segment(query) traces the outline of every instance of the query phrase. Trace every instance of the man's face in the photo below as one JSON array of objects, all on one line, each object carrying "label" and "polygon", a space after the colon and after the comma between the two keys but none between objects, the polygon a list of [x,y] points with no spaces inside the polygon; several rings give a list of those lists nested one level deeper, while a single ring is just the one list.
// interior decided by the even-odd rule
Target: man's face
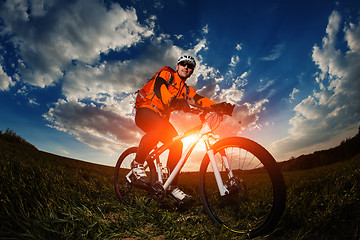
[{"label": "man's face", "polygon": [[191,63],[190,63],[183,61],[184,62],[180,62],[176,67],[176,71],[177,69],[178,74],[182,79],[186,79],[190,77],[192,74],[194,69],[194,65]]}]

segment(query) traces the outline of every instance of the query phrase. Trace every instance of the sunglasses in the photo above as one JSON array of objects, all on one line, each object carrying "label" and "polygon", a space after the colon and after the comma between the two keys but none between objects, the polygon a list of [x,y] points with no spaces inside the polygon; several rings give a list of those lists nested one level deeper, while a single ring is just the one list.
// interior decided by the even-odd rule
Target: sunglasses
[{"label": "sunglasses", "polygon": [[178,64],[184,67],[186,66],[190,69],[193,70],[195,67],[195,65],[191,63],[183,61],[184,62],[181,62]]}]

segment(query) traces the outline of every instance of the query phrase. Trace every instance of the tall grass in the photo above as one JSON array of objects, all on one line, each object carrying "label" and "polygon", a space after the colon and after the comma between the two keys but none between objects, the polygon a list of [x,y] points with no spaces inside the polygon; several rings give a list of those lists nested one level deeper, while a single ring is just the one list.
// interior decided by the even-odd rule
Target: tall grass
[{"label": "tall grass", "polygon": [[103,174],[99,170],[82,167],[75,162],[62,163],[60,159],[48,159],[48,155],[35,151],[22,151],[1,152],[1,205],[1,237],[13,236],[25,239],[64,239],[71,238],[75,239],[100,237],[104,234],[102,229],[107,223],[101,219],[106,219],[105,214],[113,208],[104,196],[111,199],[109,174]]},{"label": "tall grass", "polygon": [[[181,209],[174,207],[170,201],[159,203],[145,198],[136,209],[126,207],[117,201],[113,188],[113,168],[60,157],[39,151],[34,148],[27,148],[20,144],[0,139],[0,239],[121,239],[125,238],[136,239],[242,239],[214,226],[203,212],[199,200],[190,209]],[[265,238],[270,239],[358,239],[360,222],[359,215],[360,189],[359,185],[360,173],[360,155],[350,161],[306,171],[284,172],[288,189],[287,208],[276,231]],[[179,182],[187,193],[198,197],[197,182],[198,178],[197,174],[180,175]]]},{"label": "tall grass", "polygon": [[286,211],[279,227],[279,231],[284,239],[359,239],[360,235],[359,229],[360,223],[360,155],[357,155],[349,161],[305,171],[289,172],[284,173],[286,182],[288,186],[288,198]]},{"label": "tall grass", "polygon": [[199,207],[196,211],[189,211],[185,209],[185,213],[169,204],[159,204],[152,200],[143,201],[139,208],[135,209],[125,207],[117,201],[113,187],[113,168],[78,161],[59,157],[32,149],[27,149],[15,144],[0,140],[0,207],[1,211],[0,218],[0,239],[119,239],[132,237],[136,239],[167,238],[206,238],[211,239],[215,228],[204,215]]}]

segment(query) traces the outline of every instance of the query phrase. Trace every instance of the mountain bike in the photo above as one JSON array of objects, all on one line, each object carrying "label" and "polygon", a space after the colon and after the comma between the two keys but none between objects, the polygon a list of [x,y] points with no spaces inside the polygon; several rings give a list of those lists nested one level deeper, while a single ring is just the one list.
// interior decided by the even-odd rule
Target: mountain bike
[{"label": "mountain bike", "polygon": [[[145,160],[145,167],[150,183],[150,187],[137,186],[131,170],[131,164],[135,157],[138,147],[132,147],[126,150],[120,155],[115,168],[114,185],[117,196],[121,202],[129,206],[136,207],[140,198],[149,197],[161,200],[166,196],[167,191],[173,180],[180,172],[198,142],[202,141],[206,147],[206,151],[200,165],[199,176],[199,191],[202,205],[205,211],[213,222],[237,234],[247,236],[251,238],[267,234],[275,229],[285,208],[286,196],[286,188],[282,173],[277,163],[273,157],[264,147],[249,139],[242,137],[230,137],[221,139],[213,132],[223,121],[225,115],[232,115],[228,112],[225,112],[221,109],[208,108],[196,106],[192,108],[190,112],[199,115],[202,124],[175,137],[173,141],[156,147],[152,150]],[[195,136],[193,141],[183,153],[181,158],[172,172],[162,165],[160,158],[176,140],[181,140],[191,135]]]}]

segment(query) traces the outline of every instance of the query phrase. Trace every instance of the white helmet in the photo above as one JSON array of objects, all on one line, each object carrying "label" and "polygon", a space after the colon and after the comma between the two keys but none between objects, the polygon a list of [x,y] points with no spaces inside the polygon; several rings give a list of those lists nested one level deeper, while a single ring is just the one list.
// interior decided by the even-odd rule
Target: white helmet
[{"label": "white helmet", "polygon": [[181,62],[186,61],[190,62],[196,66],[196,62],[194,58],[192,56],[186,55],[181,56],[178,60],[177,63],[178,64]]}]

